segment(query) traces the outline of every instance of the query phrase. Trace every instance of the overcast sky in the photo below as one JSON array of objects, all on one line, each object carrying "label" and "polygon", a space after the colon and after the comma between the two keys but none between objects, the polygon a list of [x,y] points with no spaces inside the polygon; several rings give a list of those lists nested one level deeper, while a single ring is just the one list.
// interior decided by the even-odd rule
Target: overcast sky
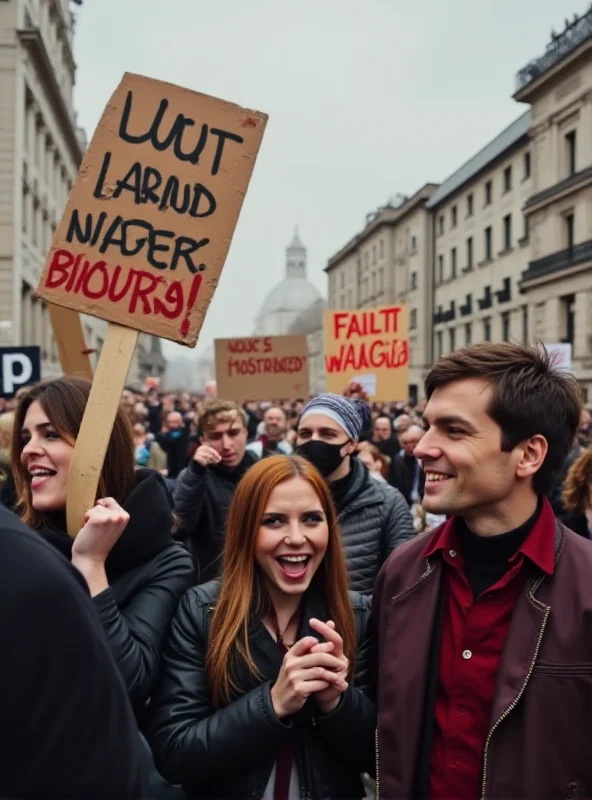
[{"label": "overcast sky", "polygon": [[[544,51],[551,29],[563,30],[565,15],[586,12],[590,2],[555,0],[263,0],[87,0],[76,12],[75,51],[77,65],[76,104],[81,123],[90,138],[105,105],[125,71],[138,72],[269,113],[269,123],[221,280],[201,333],[198,354],[217,337],[250,335],[258,308],[267,293],[284,275],[284,252],[296,223],[308,251],[308,277],[327,295],[324,267],[329,257],[364,226],[365,215],[398,193],[411,194],[427,182],[443,180],[527,108],[512,100],[515,72]],[[165,342],[165,355],[196,356],[188,349]]]}]

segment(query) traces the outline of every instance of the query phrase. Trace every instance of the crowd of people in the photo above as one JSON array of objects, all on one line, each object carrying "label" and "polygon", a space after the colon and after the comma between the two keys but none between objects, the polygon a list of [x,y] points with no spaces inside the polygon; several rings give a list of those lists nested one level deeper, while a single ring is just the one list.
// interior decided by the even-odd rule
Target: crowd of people
[{"label": "crowd of people", "polygon": [[148,389],[123,391],[95,499],[74,539],[67,534],[66,505],[70,465],[91,384],[68,376],[23,389],[0,412],[0,593],[2,597],[0,689],[4,732],[0,774],[0,797],[121,798],[261,798],[267,800],[362,798],[547,798],[592,796],[592,771],[585,749],[590,723],[592,643],[587,634],[592,598],[592,425],[573,377],[556,369],[544,349],[487,343],[458,350],[432,366],[422,403],[369,403],[360,385],[306,399],[244,403]]}]

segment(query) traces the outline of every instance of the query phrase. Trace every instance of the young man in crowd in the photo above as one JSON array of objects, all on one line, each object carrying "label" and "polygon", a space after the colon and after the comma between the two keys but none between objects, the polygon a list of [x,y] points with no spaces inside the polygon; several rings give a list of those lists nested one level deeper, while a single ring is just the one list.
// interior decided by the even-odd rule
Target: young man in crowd
[{"label": "young man in crowd", "polygon": [[287,415],[283,408],[276,406],[271,406],[266,410],[263,418],[264,428],[264,432],[258,439],[247,446],[248,451],[252,453],[259,459],[272,455],[279,454],[290,455],[292,452],[292,447],[286,440],[286,435],[288,424]]},{"label": "young man in crowd", "polygon": [[427,475],[423,505],[427,511],[451,516],[444,525],[396,550],[379,575],[374,596],[373,623],[379,715],[378,744],[379,796],[387,798],[471,799],[589,797],[592,790],[592,764],[586,743],[592,740],[592,626],[592,543],[557,522],[546,495],[575,438],[581,409],[579,389],[572,376],[555,370],[546,351],[512,344],[483,344],[456,351],[433,366],[426,380],[425,434],[414,451]]},{"label": "young man in crowd", "polygon": [[408,429],[401,433],[400,437],[401,447],[401,452],[394,457],[391,464],[391,478],[389,482],[402,493],[409,505],[420,504],[424,493],[425,477],[421,464],[414,452],[424,433],[423,429],[417,425],[411,425]]},{"label": "young man in crowd", "polygon": [[230,504],[236,487],[248,468],[257,460],[255,455],[246,451],[247,438],[246,417],[244,410],[234,401],[214,400],[204,406],[198,418],[199,445],[188,468],[179,475],[174,494],[175,511],[182,524],[181,537],[185,537],[195,562],[199,583],[204,583],[218,576],[220,572],[226,520]]},{"label": "young man in crowd", "polygon": [[391,418],[387,415],[380,415],[374,420],[372,428],[372,443],[385,455],[392,459],[397,455],[400,449],[400,444],[398,439],[394,432]]},{"label": "young man in crowd", "polygon": [[167,457],[167,475],[169,479],[175,480],[183,469],[187,466],[189,458],[188,453],[190,441],[190,432],[184,422],[182,414],[177,411],[171,411],[166,416],[162,432],[156,436],[156,440]]},{"label": "young man in crowd", "polygon": [[124,687],[84,579],[66,559],[40,537],[27,529],[14,514],[0,506],[0,637],[3,646],[0,664],[0,705],[2,720],[0,771],[0,798],[64,798],[134,800],[143,796],[143,763],[145,759],[135,719]]}]

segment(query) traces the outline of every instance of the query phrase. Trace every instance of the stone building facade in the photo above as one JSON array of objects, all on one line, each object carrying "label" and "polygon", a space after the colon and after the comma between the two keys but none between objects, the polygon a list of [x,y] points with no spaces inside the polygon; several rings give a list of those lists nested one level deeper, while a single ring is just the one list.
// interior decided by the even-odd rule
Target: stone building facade
[{"label": "stone building facade", "polygon": [[[62,374],[46,304],[34,296],[47,253],[86,148],[85,134],[77,125],[73,102],[75,67],[73,52],[73,21],[69,0],[0,0],[0,346],[39,345],[42,350],[42,376],[46,378]],[[155,345],[149,337],[141,336],[130,376],[138,384],[146,374],[160,374],[165,370],[159,342]],[[85,315],[82,320],[87,347],[99,354],[104,341],[107,323]]]}]

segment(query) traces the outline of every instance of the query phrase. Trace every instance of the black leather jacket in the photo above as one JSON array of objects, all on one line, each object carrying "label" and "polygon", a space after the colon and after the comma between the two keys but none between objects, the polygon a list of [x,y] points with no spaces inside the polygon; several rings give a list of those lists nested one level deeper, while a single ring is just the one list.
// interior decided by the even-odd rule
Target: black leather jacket
[{"label": "black leather jacket", "polygon": [[[262,798],[284,737],[294,735],[295,758],[301,783],[301,797],[317,800],[360,798],[364,795],[360,775],[374,770],[375,705],[365,694],[368,682],[368,643],[366,628],[369,615],[369,601],[357,592],[351,595],[358,633],[358,646],[356,676],[336,710],[327,716],[318,713],[311,698],[297,715],[281,721],[275,716],[270,695],[271,687],[279,672],[283,656],[261,621],[254,625],[250,637],[251,653],[264,681],[251,677],[246,668],[238,675],[244,692],[236,695],[229,706],[217,710],[212,706],[204,664],[211,618],[219,590],[219,581],[213,581],[189,590],[182,600],[172,625],[164,657],[161,681],[153,700],[153,717],[148,733],[157,767],[163,776],[173,784],[181,784],[189,798]],[[327,620],[322,601],[312,587],[305,597],[305,610],[299,636],[312,634],[307,622],[311,617]]]}]

